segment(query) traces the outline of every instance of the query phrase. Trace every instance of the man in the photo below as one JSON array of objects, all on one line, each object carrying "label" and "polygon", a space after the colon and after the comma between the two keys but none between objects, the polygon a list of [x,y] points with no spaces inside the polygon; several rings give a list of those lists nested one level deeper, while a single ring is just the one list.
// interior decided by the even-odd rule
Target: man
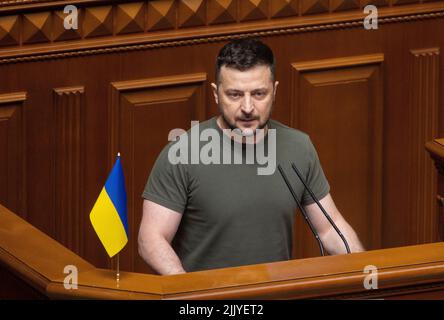
[{"label": "man", "polygon": [[[177,147],[177,141],[167,145],[159,156],[153,168],[144,191],[143,216],[139,233],[139,254],[157,273],[165,275],[217,268],[278,261],[291,259],[294,217],[297,206],[278,170],[262,175],[258,174],[259,157],[255,157],[253,163],[229,164],[213,163],[209,164],[171,163],[172,148]],[[308,136],[301,132],[270,119],[278,84],[275,80],[275,63],[273,54],[270,48],[258,40],[244,39],[231,42],[221,49],[216,64],[216,83],[211,84],[220,115],[199,124],[199,130],[213,129],[220,133],[222,150],[235,153],[242,150],[242,160],[248,144],[256,149],[267,149],[268,155],[274,152],[274,157],[291,179],[291,184],[329,254],[347,253],[344,244],[291,169],[291,163],[295,162],[311,188],[347,240],[352,252],[363,251],[362,246],[353,230],[340,214],[329,193],[329,185],[321,168],[317,154]],[[234,130],[235,134],[227,135],[226,129]],[[273,136],[277,139],[273,145],[269,143]],[[260,128],[264,131],[261,137],[258,133]]]}]

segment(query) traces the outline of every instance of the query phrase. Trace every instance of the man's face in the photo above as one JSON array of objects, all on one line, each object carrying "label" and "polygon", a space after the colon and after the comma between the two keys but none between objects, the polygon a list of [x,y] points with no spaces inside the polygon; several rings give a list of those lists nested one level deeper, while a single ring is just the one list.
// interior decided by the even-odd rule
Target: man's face
[{"label": "man's face", "polygon": [[219,77],[219,85],[212,83],[213,94],[221,112],[222,125],[226,128],[234,129],[239,128],[244,135],[249,135],[254,134],[256,129],[261,129],[265,127],[270,117],[275,97],[278,82],[273,82],[270,67],[265,65],[258,65],[250,69],[242,71],[224,66],[221,67]]}]

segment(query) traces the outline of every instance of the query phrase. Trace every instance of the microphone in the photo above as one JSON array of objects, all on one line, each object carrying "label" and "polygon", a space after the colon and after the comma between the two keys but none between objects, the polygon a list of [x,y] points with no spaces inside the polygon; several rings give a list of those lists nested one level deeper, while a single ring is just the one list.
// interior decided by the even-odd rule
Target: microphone
[{"label": "microphone", "polygon": [[288,180],[288,179],[282,168],[280,164],[278,164],[278,169],[283,178],[295,201],[303,216],[305,220],[308,224],[310,228],[318,243],[321,255],[325,256],[323,244],[317,232],[311,222],[305,210],[298,199],[295,192],[292,187]]},{"label": "microphone", "polygon": [[317,198],[314,194],[310,187],[306,183],[298,169],[294,163],[291,164],[291,165],[293,169],[304,186],[309,193],[311,197],[316,203],[321,210],[322,212],[329,222],[333,227],[342,240],[346,248],[347,254],[351,253],[348,243],[343,235],[339,229],[326,211]]}]

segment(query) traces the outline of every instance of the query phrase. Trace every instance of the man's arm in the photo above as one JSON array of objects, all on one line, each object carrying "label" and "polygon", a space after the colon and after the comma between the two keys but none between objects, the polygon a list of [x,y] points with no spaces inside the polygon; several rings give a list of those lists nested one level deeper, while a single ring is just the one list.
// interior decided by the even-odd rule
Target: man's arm
[{"label": "man's arm", "polygon": [[141,257],[157,272],[162,275],[166,275],[182,273],[186,272],[183,267],[179,258],[171,246],[171,242],[179,226],[182,216],[179,212],[174,211],[148,200],[144,200],[143,207],[143,215],[140,227],[138,239],[138,250]]},{"label": "man's arm", "polygon": [[[306,210],[309,217],[320,237],[328,253],[333,255],[346,253],[346,249],[342,240],[335,230],[330,224],[316,203],[313,203],[304,207]],[[334,202],[330,194],[327,195],[319,201],[337,226],[347,241],[351,252],[358,252],[365,251],[355,232],[342,216],[336,207]]]}]

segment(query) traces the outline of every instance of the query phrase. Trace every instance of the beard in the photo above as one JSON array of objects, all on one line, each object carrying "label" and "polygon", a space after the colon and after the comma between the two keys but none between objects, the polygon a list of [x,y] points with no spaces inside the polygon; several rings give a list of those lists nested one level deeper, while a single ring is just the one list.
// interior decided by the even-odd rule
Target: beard
[{"label": "beard", "polygon": [[[268,124],[271,114],[273,108],[273,104],[271,107],[269,112],[265,118],[264,122],[260,122],[260,117],[258,116],[244,117],[239,117],[232,121],[228,118],[224,112],[223,108],[218,105],[220,111],[220,115],[221,115],[225,123],[232,131],[235,130],[239,130],[239,131],[244,133],[245,129],[243,130],[240,128],[236,126],[235,121],[238,120],[258,120],[259,122],[258,126],[253,131],[254,136],[256,134],[256,130],[260,130],[265,128]],[[252,135],[250,134],[245,134],[248,135]]]}]

